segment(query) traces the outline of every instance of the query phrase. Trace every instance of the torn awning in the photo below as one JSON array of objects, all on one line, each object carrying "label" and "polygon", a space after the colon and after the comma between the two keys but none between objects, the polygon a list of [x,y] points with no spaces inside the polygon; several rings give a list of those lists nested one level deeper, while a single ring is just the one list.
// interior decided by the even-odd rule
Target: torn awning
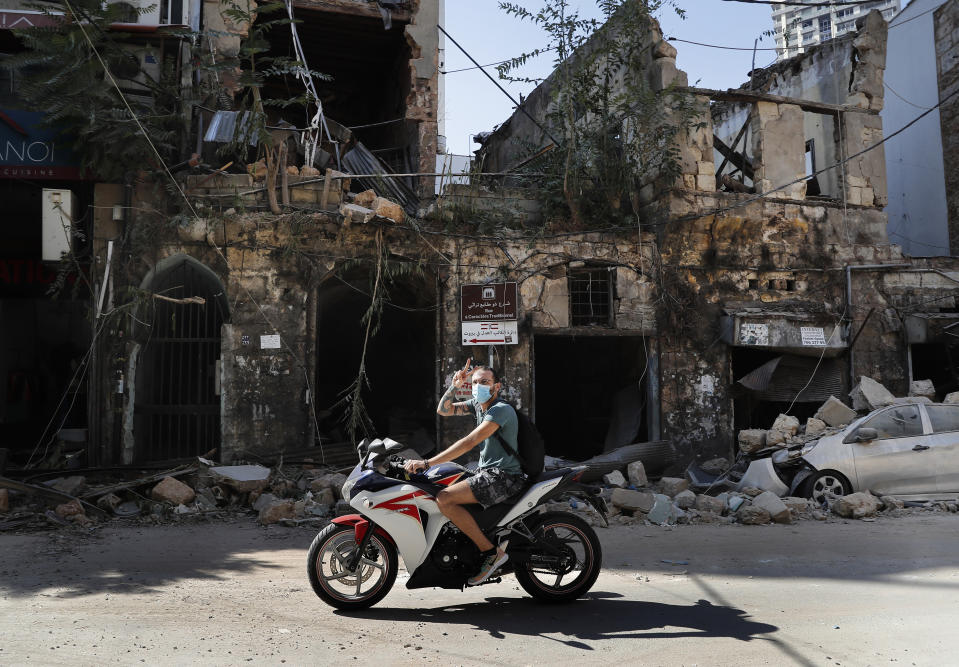
[{"label": "torn awning", "polygon": [[773,402],[819,402],[827,400],[830,395],[841,396],[843,391],[843,374],[841,361],[834,359],[819,359],[790,355],[783,355],[766,362],[736,381],[748,389],[754,391],[757,399]]}]

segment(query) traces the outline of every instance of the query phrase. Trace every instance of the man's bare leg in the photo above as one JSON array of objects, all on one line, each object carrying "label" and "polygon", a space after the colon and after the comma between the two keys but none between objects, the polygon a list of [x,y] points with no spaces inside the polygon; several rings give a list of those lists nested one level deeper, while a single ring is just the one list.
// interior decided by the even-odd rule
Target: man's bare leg
[{"label": "man's bare leg", "polygon": [[[471,539],[482,552],[491,550],[495,547],[483,533],[470,513],[461,505],[478,503],[467,481],[462,481],[452,485],[441,491],[436,497],[437,503],[442,513],[454,523],[465,535]],[[498,555],[502,555],[502,551],[497,548]]]}]

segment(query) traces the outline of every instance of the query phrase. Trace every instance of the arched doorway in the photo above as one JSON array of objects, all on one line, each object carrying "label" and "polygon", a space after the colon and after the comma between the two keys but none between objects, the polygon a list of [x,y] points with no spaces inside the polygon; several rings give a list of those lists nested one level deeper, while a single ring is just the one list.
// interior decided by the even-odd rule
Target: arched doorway
[{"label": "arched doorway", "polygon": [[[430,275],[413,275],[395,279],[387,286],[388,300],[384,306],[377,331],[369,339],[366,357],[366,369],[369,386],[363,391],[362,398],[375,436],[393,438],[422,452],[432,449],[435,435],[436,337],[436,287]],[[317,314],[317,406],[321,439],[329,443],[340,442],[352,447],[345,419],[348,403],[344,402],[342,392],[356,380],[363,347],[366,326],[362,319],[371,303],[369,275],[362,271],[352,271],[343,276],[332,275],[319,288]]]},{"label": "arched doorway", "polygon": [[[145,325],[136,368],[134,422],[134,462],[154,461],[196,456],[220,446],[220,404],[218,375],[221,343],[221,326],[228,318],[228,308],[224,287],[214,272],[186,255],[176,255],[159,263],[152,276],[144,282],[144,292],[154,295],[145,312]],[[204,303],[184,301],[192,297],[201,297]]]}]

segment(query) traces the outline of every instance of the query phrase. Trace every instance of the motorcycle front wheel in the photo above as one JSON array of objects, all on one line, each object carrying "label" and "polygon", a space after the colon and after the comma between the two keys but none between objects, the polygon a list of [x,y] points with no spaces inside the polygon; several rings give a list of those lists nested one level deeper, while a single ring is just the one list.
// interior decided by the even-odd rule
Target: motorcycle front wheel
[{"label": "motorcycle front wheel", "polygon": [[601,569],[602,553],[600,542],[592,528],[582,518],[563,512],[549,512],[538,516],[530,527],[535,539],[530,558],[521,564],[517,564],[515,574],[520,584],[530,595],[539,600],[549,602],[568,602],[585,595],[595,583]]},{"label": "motorcycle front wheel", "polygon": [[370,607],[385,597],[393,586],[397,575],[398,558],[395,546],[389,541],[374,533],[370,538],[355,570],[351,573],[347,565],[357,546],[353,527],[330,524],[315,537],[309,549],[307,567],[309,579],[314,591],[324,602],[338,609],[361,609]]}]

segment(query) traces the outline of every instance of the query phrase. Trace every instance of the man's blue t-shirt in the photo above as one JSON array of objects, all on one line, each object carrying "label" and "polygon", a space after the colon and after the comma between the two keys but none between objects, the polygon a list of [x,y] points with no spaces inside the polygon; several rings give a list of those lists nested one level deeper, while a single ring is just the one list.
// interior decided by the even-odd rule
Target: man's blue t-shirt
[{"label": "man's blue t-shirt", "polygon": [[517,435],[518,431],[518,419],[512,406],[504,402],[496,402],[486,411],[473,399],[468,400],[476,414],[476,421],[477,427],[485,421],[492,421],[500,426],[495,433],[484,441],[480,453],[479,468],[497,467],[511,474],[523,474],[522,466],[518,458],[510,453],[500,442],[501,437],[516,451],[518,451]]}]

